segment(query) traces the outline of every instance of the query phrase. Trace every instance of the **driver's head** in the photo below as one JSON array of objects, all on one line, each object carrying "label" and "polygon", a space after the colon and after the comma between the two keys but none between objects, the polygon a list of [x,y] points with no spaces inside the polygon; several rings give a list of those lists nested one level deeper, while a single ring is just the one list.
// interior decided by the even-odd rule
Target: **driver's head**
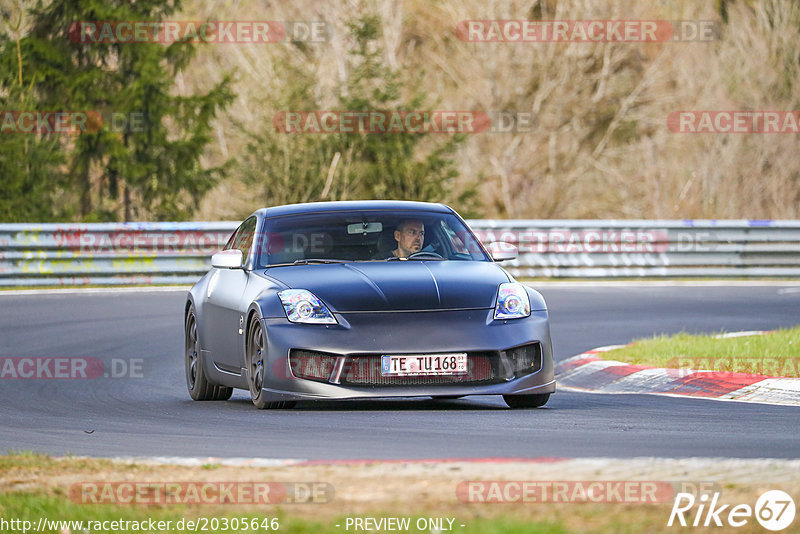
[{"label": "driver's head", "polygon": [[423,221],[412,219],[407,219],[400,222],[394,233],[394,237],[398,244],[396,256],[400,257],[406,257],[421,250],[424,240],[425,231]]}]

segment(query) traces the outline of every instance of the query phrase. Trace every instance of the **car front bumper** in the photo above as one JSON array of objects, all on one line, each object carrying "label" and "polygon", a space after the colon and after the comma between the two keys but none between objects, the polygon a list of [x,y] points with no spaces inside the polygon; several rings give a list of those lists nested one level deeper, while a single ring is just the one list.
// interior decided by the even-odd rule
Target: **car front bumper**
[{"label": "car front bumper", "polygon": [[[265,378],[263,394],[266,400],[305,400],[424,396],[502,395],[550,393],[555,391],[552,349],[547,311],[533,311],[527,319],[493,320],[493,308],[480,310],[336,314],[338,325],[306,325],[291,323],[285,318],[264,318],[268,359],[265,363],[270,371]],[[493,383],[475,384],[356,385],[331,383],[295,377],[290,369],[289,354],[292,349],[320,352],[343,357],[360,354],[411,354],[497,352],[538,341],[541,348],[541,364],[537,371],[518,378],[501,377]]]}]

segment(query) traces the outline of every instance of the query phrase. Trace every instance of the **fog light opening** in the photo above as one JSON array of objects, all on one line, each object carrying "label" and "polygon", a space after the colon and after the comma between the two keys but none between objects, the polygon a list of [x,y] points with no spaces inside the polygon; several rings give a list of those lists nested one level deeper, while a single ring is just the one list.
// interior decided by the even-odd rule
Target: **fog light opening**
[{"label": "fog light opening", "polygon": [[515,379],[524,376],[537,372],[541,369],[542,363],[541,345],[538,342],[506,350],[505,355],[510,364]]}]

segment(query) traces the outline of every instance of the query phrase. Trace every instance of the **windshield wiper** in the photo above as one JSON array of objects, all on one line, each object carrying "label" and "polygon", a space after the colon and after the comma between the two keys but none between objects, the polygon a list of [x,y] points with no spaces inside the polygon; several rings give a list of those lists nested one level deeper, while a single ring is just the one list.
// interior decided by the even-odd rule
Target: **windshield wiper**
[{"label": "windshield wiper", "polygon": [[438,260],[442,261],[446,259],[434,253],[426,253],[416,253],[416,255],[407,257],[397,257],[393,256],[381,261],[403,261],[426,260]]},{"label": "windshield wiper", "polygon": [[330,259],[314,258],[310,258],[306,259],[300,259],[293,262],[287,262],[270,264],[263,266],[267,268],[289,266],[297,265],[320,264],[329,264],[333,263],[337,264],[342,263],[349,263],[351,260]]},{"label": "windshield wiper", "polygon": [[310,264],[314,263],[314,264],[318,263],[322,264],[337,263],[348,263],[352,260],[333,259],[317,258],[307,258],[303,259],[300,259],[293,262],[293,264],[299,265],[300,264]]},{"label": "windshield wiper", "polygon": [[445,258],[438,255],[432,254],[424,254],[426,253],[420,254],[418,252],[416,256],[403,258],[410,261],[419,260],[425,260],[444,261]]}]

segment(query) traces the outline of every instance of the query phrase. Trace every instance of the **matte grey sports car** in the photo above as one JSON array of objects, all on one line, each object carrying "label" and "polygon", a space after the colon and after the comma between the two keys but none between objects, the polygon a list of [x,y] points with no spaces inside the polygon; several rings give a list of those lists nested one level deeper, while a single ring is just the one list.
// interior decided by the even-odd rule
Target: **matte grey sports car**
[{"label": "matte grey sports car", "polygon": [[502,395],[510,407],[539,407],[546,403],[555,386],[548,314],[543,296],[513,279],[496,261],[517,257],[514,246],[486,249],[457,214],[446,205],[403,201],[355,201],[300,204],[260,209],[243,222],[212,261],[213,267],[189,292],[185,308],[185,366],[188,389],[194,400],[226,400],[235,388],[247,389],[258,408],[289,408],[298,400],[347,399],[420,396],[455,398],[470,395]]}]

